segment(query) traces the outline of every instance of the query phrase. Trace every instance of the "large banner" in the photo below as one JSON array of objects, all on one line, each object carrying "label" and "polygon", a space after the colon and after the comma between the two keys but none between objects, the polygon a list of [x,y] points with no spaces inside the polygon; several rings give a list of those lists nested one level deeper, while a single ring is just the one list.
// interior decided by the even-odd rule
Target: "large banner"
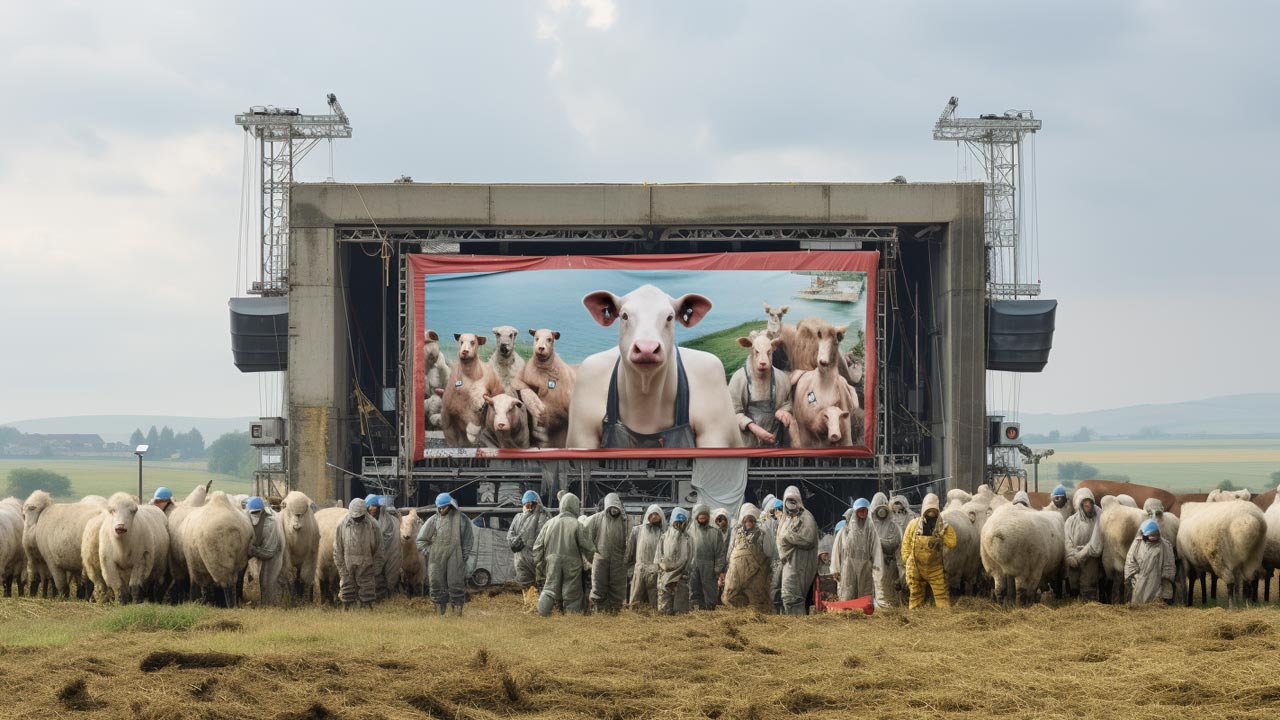
[{"label": "large banner", "polygon": [[814,455],[870,456],[874,432],[876,252],[827,251],[621,256],[410,256],[413,416],[409,423],[415,457],[468,456],[544,458]]}]

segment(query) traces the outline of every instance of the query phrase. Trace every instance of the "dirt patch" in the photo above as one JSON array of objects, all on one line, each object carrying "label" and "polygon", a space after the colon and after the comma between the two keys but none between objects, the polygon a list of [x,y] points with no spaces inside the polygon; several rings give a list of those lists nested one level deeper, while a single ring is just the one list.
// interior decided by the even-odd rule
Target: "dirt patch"
[{"label": "dirt patch", "polygon": [[423,695],[413,695],[403,699],[409,706],[431,718],[445,719],[466,716],[455,709],[453,705],[441,699]]},{"label": "dirt patch", "polygon": [[180,669],[222,668],[239,664],[244,658],[240,655],[213,652],[207,653],[185,653],[173,651],[155,651],[144,657],[138,668],[144,672],[154,672],[175,664]]},{"label": "dirt patch", "polygon": [[858,657],[854,655],[847,655],[842,662],[842,666],[849,669],[855,669],[861,666],[863,661]]},{"label": "dirt patch", "polygon": [[1076,656],[1071,658],[1071,661],[1085,663],[1100,663],[1108,661],[1111,657],[1111,653],[1098,649],[1090,649]]},{"label": "dirt patch", "polygon": [[838,708],[839,703],[825,695],[815,692],[793,688],[780,696],[778,702],[784,709],[793,714],[803,714],[817,710]]},{"label": "dirt patch", "polygon": [[760,645],[755,646],[755,650],[759,653],[766,655],[780,655],[781,651],[778,650],[771,647]]},{"label": "dirt patch", "polygon": [[217,683],[217,679],[213,677],[208,677],[191,687],[189,692],[192,697],[201,700],[209,700],[211,692]]},{"label": "dirt patch", "polygon": [[384,660],[376,663],[376,666],[385,670],[409,670],[414,668],[411,664],[394,660]]},{"label": "dirt patch", "polygon": [[296,712],[285,712],[276,716],[277,720],[336,720],[339,716],[320,703],[314,703],[304,710]]},{"label": "dirt patch", "polygon": [[74,711],[93,711],[105,707],[106,703],[91,696],[88,691],[85,678],[81,677],[74,680],[63,686],[57,694],[57,698],[62,707]]}]

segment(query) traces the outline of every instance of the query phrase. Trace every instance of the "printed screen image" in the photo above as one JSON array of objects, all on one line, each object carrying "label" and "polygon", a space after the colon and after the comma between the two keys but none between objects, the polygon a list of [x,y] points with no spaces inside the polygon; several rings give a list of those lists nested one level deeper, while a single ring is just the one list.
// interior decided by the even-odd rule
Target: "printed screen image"
[{"label": "printed screen image", "polygon": [[412,256],[414,456],[570,457],[615,456],[870,455],[873,413],[868,406],[874,397],[874,287],[877,252],[780,252],[628,256]]}]

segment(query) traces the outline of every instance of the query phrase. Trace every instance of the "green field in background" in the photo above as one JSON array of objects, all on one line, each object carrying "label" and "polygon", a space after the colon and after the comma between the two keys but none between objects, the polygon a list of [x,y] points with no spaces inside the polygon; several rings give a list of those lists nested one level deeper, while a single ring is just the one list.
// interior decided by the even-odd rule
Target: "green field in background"
[{"label": "green field in background", "polygon": [[[117,491],[137,492],[137,462],[133,457],[126,459],[32,458],[0,459],[0,493],[6,493],[8,474],[14,468],[39,468],[62,474],[71,479],[74,499],[92,494],[108,496]],[[143,474],[144,494],[149,498],[155,488],[162,485],[170,487],[178,498],[184,497],[193,487],[214,479],[212,488],[234,493],[248,493],[252,491],[253,481],[209,472],[204,460],[190,461],[144,461]]]},{"label": "green field in background", "polygon": [[[1269,489],[1269,475],[1280,470],[1280,439],[1140,440],[1097,441],[1085,443],[1060,443],[1053,445],[1036,445],[1037,449],[1053,446],[1055,454],[1042,463],[1040,469],[1040,486],[1043,491],[1057,483],[1057,463],[1077,461],[1095,466],[1102,475],[1127,475],[1130,482],[1164,488],[1174,492],[1206,492],[1225,480],[1258,492]],[[1032,469],[1028,467],[1028,476],[1032,478]]]}]

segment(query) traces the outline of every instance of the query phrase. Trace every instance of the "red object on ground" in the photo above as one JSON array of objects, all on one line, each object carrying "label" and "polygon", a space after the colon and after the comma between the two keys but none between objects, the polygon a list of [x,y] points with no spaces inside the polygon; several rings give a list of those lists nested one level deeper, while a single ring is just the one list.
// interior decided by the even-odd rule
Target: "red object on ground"
[{"label": "red object on ground", "polygon": [[866,615],[874,615],[874,601],[870,595],[846,601],[837,601],[827,602],[822,599],[817,580],[815,579],[814,588],[815,612],[826,612],[859,611]]}]

